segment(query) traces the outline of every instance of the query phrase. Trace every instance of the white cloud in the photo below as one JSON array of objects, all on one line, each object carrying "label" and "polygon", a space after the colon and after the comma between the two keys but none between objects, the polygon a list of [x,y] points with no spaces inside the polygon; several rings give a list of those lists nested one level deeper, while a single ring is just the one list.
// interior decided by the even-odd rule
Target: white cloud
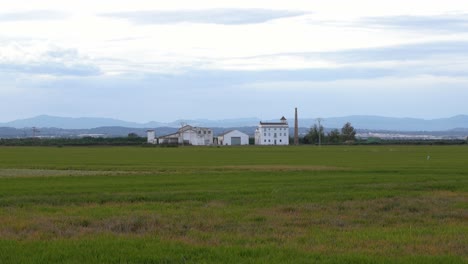
[{"label": "white cloud", "polygon": [[194,10],[186,10],[166,11],[154,10],[150,11],[146,10],[142,11],[120,12],[103,14],[101,16],[119,19],[126,19],[137,24],[168,24],[189,23],[212,24],[230,25],[257,24],[277,19],[300,16],[308,13],[304,12],[282,10],[256,9],[249,9],[229,8],[227,9],[216,9]]},{"label": "white cloud", "polygon": [[[221,90],[236,98],[232,87],[249,87],[250,91],[246,109],[270,106],[271,102],[306,103],[304,98],[287,94],[288,88],[301,91],[310,85],[321,88],[306,95],[314,98],[314,92],[320,91],[328,98],[336,97],[338,101],[347,99],[353,92],[372,101],[383,103],[382,95],[410,94],[415,96],[424,87],[438,87],[431,90],[442,98],[442,87],[460,92],[465,82],[458,78],[467,72],[467,50],[461,47],[468,42],[468,34],[459,18],[468,12],[468,2],[464,0],[428,1],[415,0],[351,1],[333,0],[327,1],[301,0],[297,1],[245,0],[156,1],[136,0],[97,1],[19,0],[2,5],[0,12],[0,73],[0,84],[8,88],[7,100],[18,105],[20,100],[15,97],[15,89],[30,95],[27,100],[56,105],[54,111],[60,112],[67,104],[75,106],[66,111],[78,113],[87,110],[79,104],[89,104],[90,100],[78,87],[87,86],[86,92],[104,100],[110,112],[91,107],[93,112],[117,117],[121,109],[113,104],[123,98],[150,98],[165,94],[169,98],[191,91],[189,98],[180,101],[180,105],[189,104],[194,96],[208,107],[198,113],[199,117],[210,112],[212,107],[237,106],[225,98],[222,104],[216,104]],[[217,19],[213,24],[204,16],[201,22],[193,17],[183,17],[172,24],[140,23],[100,16],[103,14],[129,12],[133,14],[155,10],[162,14],[176,14],[182,10],[205,14],[210,10],[270,10],[275,19],[267,16],[248,24]],[[153,106],[151,98],[141,104],[128,102],[129,115],[138,116],[140,107],[150,110]],[[70,102],[62,87],[74,87],[76,102]],[[431,30],[431,24],[443,17],[444,30]],[[454,97],[453,104],[446,97],[444,103],[459,107],[461,112],[468,111]],[[281,15],[284,10],[303,15],[290,17]],[[109,86],[105,94],[93,94],[102,86]],[[389,25],[393,18],[405,18],[397,25]],[[50,87],[54,87],[54,99],[61,103],[51,103]],[[322,108],[334,114],[333,109],[322,104]],[[382,88],[366,91],[366,86]],[[406,111],[410,112],[409,103],[405,101]],[[240,22],[252,22],[252,16]],[[44,92],[36,97],[38,89]],[[136,88],[141,94],[133,95]],[[181,111],[179,118],[186,118]],[[414,99],[419,105],[425,103]]]},{"label": "white cloud", "polygon": [[37,43],[33,41],[23,41],[19,42],[3,42],[0,48],[0,72],[4,72],[23,74],[31,74],[57,76],[76,75],[94,75],[100,72],[99,68],[91,63],[89,59],[79,54],[76,50],[72,49],[61,48],[54,45],[41,42]]}]

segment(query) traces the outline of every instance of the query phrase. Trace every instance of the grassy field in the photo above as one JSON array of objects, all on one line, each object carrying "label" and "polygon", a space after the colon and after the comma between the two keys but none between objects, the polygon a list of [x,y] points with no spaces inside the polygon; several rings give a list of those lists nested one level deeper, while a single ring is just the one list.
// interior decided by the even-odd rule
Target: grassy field
[{"label": "grassy field", "polygon": [[0,263],[258,263],[468,263],[468,146],[390,146],[252,147],[204,147],[154,148],[132,147],[0,147]]}]

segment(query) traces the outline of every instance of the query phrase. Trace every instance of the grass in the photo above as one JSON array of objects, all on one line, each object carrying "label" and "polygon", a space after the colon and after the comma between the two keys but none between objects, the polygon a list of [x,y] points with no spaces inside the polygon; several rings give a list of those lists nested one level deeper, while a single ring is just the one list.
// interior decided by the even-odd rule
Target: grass
[{"label": "grass", "polygon": [[48,148],[22,147],[0,147],[0,262],[11,263],[113,263],[117,262],[132,263],[276,263],[467,263],[468,256],[468,148],[464,146],[329,146],[323,147],[194,147],[172,148],[110,147]]}]

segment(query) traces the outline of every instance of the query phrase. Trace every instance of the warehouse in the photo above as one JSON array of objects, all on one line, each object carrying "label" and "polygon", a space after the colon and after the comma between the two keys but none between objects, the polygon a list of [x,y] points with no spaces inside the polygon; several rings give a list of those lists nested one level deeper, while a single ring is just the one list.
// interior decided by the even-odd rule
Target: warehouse
[{"label": "warehouse", "polygon": [[248,145],[249,143],[249,136],[246,134],[237,130],[230,130],[218,136],[218,144],[221,145]]}]

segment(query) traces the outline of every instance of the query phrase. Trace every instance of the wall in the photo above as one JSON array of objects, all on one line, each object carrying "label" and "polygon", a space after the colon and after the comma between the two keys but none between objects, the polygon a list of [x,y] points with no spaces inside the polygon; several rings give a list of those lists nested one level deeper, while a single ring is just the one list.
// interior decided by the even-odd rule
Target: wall
[{"label": "wall", "polygon": [[240,137],[241,139],[241,145],[248,145],[249,143],[249,139],[248,135],[237,130],[235,130],[228,133],[223,136],[223,145],[231,145],[231,137]]}]

